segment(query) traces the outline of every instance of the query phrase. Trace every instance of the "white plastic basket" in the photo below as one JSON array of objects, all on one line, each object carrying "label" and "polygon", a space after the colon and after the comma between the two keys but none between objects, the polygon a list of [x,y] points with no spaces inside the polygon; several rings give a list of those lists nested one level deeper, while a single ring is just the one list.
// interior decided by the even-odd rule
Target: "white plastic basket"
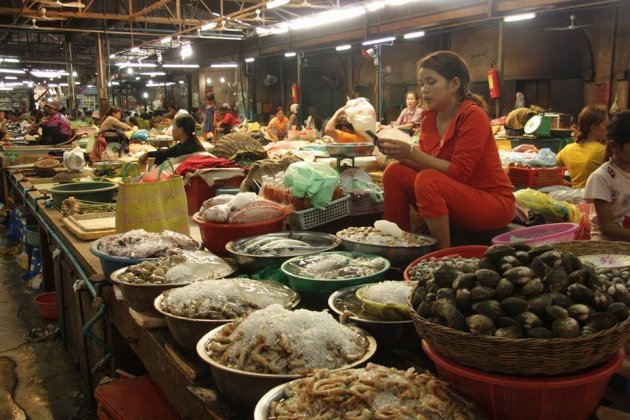
[{"label": "white plastic basket", "polygon": [[307,230],[320,225],[343,218],[350,215],[350,195],[346,195],[331,202],[329,206],[324,210],[320,210],[315,208],[299,211],[294,211],[288,216],[287,220],[292,228],[302,230]]},{"label": "white plastic basket", "polygon": [[353,216],[383,213],[384,209],[384,202],[377,202],[372,199],[369,193],[360,192],[362,193],[350,193],[351,198],[350,201],[350,215]]}]

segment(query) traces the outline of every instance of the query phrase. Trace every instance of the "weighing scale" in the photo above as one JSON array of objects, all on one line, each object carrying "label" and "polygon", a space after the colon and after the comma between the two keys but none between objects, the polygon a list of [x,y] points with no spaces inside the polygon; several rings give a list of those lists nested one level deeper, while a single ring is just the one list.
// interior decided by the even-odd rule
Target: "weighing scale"
[{"label": "weighing scale", "polygon": [[536,137],[540,136],[543,137],[549,137],[551,134],[551,117],[547,116],[543,114],[538,114],[530,118],[526,123],[524,127],[524,133],[529,136]]}]

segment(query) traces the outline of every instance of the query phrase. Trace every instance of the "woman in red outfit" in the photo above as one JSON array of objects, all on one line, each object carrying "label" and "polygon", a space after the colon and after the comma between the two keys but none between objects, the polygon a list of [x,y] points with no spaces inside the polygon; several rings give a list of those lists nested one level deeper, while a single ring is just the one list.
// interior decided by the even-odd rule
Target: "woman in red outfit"
[{"label": "woman in red outfit", "polygon": [[415,205],[431,235],[437,239],[438,248],[450,247],[450,225],[469,231],[491,230],[506,226],[515,215],[515,202],[510,181],[502,168],[483,99],[469,91],[470,75],[466,64],[459,55],[448,51],[439,51],[429,55],[422,60],[419,67],[418,79],[424,104],[428,109],[423,114],[419,148],[400,141],[380,139],[378,148],[390,158],[397,160],[386,167],[383,179],[385,201],[384,218],[397,224],[404,230],[409,230],[408,204]]}]

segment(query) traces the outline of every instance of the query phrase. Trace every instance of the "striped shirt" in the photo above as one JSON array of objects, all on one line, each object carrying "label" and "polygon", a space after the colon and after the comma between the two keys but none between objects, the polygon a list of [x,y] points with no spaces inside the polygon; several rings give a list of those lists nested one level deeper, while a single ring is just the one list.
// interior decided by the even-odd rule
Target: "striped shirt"
[{"label": "striped shirt", "polygon": [[416,107],[413,112],[410,112],[408,108],[405,108],[401,113],[394,125],[397,126],[415,123],[420,123],[422,118],[422,110],[420,107]]}]

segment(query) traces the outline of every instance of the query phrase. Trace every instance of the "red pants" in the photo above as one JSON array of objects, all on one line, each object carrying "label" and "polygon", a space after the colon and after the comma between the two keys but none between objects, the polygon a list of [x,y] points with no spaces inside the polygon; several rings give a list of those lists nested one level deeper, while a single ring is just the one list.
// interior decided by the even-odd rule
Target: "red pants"
[{"label": "red pants", "polygon": [[441,172],[433,169],[426,169],[419,172],[398,162],[388,164],[383,176],[384,198],[384,219],[396,223],[403,230],[408,231],[410,227],[408,205],[413,205],[423,219],[448,215],[450,225],[466,231],[482,231],[496,229],[507,226],[515,216],[515,201],[513,196],[503,196],[479,190],[458,182]]}]

